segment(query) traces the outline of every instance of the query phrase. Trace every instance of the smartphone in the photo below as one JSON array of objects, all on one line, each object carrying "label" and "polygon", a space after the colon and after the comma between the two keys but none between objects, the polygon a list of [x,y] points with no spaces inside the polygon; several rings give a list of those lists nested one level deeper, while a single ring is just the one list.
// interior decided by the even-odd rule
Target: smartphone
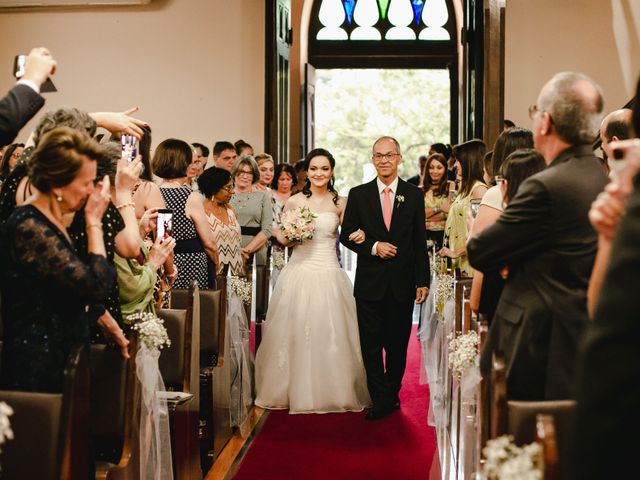
[{"label": "smartphone", "polygon": [[122,154],[123,158],[127,154],[126,159],[128,163],[132,162],[138,154],[138,140],[136,137],[129,135],[122,135],[121,139],[122,149]]},{"label": "smartphone", "polygon": [[166,238],[172,236],[173,209],[159,209],[158,212],[156,233],[158,238],[162,241]]},{"label": "smartphone", "polygon": [[470,202],[470,207],[472,215],[474,218],[476,217],[480,207],[481,199],[472,199]]},{"label": "smartphone", "polygon": [[[27,55],[18,55],[14,57],[14,62],[13,73],[14,77],[18,79],[22,77],[25,73],[26,67]],[[56,92],[57,89],[49,77],[40,87],[40,93],[52,92]]]}]

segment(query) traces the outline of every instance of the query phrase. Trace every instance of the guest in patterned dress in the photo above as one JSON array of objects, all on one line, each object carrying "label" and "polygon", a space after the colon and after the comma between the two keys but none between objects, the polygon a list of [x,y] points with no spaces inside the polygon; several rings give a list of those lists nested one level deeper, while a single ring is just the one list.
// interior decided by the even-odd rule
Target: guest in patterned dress
[{"label": "guest in patterned dress", "polygon": [[250,261],[251,255],[256,255],[256,265],[266,265],[266,244],[272,235],[273,219],[271,199],[264,191],[255,191],[253,185],[259,181],[260,176],[257,164],[252,156],[244,156],[237,161],[231,172],[235,187],[231,202],[242,231],[242,253],[245,261]]},{"label": "guest in patterned dress", "polygon": [[422,175],[423,182],[421,186],[424,193],[425,213],[426,221],[425,223],[427,239],[433,241],[438,251],[443,245],[444,231],[448,212],[451,205],[451,199],[450,192],[453,188],[453,182],[449,181],[447,175],[447,161],[444,155],[439,153],[435,153],[429,156],[425,165],[425,170]]},{"label": "guest in patterned dress", "polygon": [[234,187],[229,171],[216,167],[212,167],[204,172],[198,179],[198,183],[201,193],[205,196],[204,207],[210,226],[215,238],[218,248],[220,264],[225,274],[228,269],[235,276],[244,276],[244,268],[241,251],[241,228],[229,203],[233,193]]},{"label": "guest in patterned dress", "polygon": [[445,244],[449,245],[441,249],[439,254],[444,257],[452,258],[454,268],[460,268],[461,272],[472,277],[474,270],[469,264],[466,252],[466,243],[468,235],[467,226],[467,218],[472,199],[480,201],[487,190],[487,186],[483,180],[483,159],[486,149],[484,142],[474,139],[453,147],[453,155],[459,165],[458,169],[461,176],[461,182],[460,191],[451,205],[445,227]]},{"label": "guest in patterned dress", "polygon": [[173,226],[172,235],[176,242],[174,253],[174,261],[178,274],[173,287],[183,289],[188,288],[191,281],[197,280],[201,288],[211,288],[218,266],[218,251],[215,240],[208,223],[204,209],[201,195],[187,186],[187,169],[195,155],[189,144],[181,140],[167,139],[157,146],[152,162],[155,172],[162,180],[159,186],[167,208],[173,209]]}]

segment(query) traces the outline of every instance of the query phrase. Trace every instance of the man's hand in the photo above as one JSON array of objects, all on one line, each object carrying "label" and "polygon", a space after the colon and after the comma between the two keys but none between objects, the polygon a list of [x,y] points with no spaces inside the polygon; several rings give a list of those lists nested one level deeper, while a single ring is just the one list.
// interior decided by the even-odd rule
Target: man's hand
[{"label": "man's hand", "polygon": [[25,68],[25,72],[21,79],[32,81],[40,87],[47,79],[47,78],[55,73],[57,63],[53,58],[48,50],[42,47],[32,49],[27,58]]},{"label": "man's hand", "polygon": [[391,259],[395,257],[397,253],[397,247],[392,244],[385,242],[378,242],[376,246],[376,255],[383,259]]},{"label": "man's hand", "polygon": [[429,291],[429,287],[418,287],[416,290],[416,303],[418,304],[422,304],[426,299]]},{"label": "man's hand", "polygon": [[115,343],[120,349],[123,358],[130,359],[128,351],[129,340],[126,339],[122,330],[107,310],[98,320],[97,323],[101,328],[106,339],[111,342]]},{"label": "man's hand", "polygon": [[592,225],[597,232],[608,240],[612,240],[622,216],[624,216],[626,195],[614,184],[609,184],[605,189],[605,191],[600,193],[592,205],[588,215]]}]

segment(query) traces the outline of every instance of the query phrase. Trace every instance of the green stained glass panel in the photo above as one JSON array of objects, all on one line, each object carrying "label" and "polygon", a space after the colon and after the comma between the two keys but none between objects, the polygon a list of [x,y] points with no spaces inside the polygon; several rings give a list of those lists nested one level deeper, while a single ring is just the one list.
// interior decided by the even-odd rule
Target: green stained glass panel
[{"label": "green stained glass panel", "polygon": [[388,7],[389,9],[389,4],[391,0],[377,0],[380,12],[381,19],[385,19],[387,15]]}]

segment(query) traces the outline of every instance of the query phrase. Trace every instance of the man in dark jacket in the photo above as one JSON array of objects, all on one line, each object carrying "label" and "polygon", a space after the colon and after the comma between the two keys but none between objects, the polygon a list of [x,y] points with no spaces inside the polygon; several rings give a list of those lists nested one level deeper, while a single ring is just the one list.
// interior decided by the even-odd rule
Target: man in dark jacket
[{"label": "man in dark jacket", "polygon": [[536,149],[545,157],[548,168],[526,180],[497,222],[469,241],[467,249],[471,266],[483,272],[507,266],[509,275],[495,314],[481,359],[481,368],[485,374],[489,373],[493,351],[502,351],[505,357],[507,373],[507,391],[510,398],[525,400],[573,398],[577,344],[588,320],[586,298],[587,287],[597,247],[597,236],[589,222],[588,213],[591,204],[607,183],[607,177],[590,147],[598,128],[603,107],[601,90],[591,79],[579,73],[561,73],[554,76],[542,89],[536,105],[530,107]]}]

